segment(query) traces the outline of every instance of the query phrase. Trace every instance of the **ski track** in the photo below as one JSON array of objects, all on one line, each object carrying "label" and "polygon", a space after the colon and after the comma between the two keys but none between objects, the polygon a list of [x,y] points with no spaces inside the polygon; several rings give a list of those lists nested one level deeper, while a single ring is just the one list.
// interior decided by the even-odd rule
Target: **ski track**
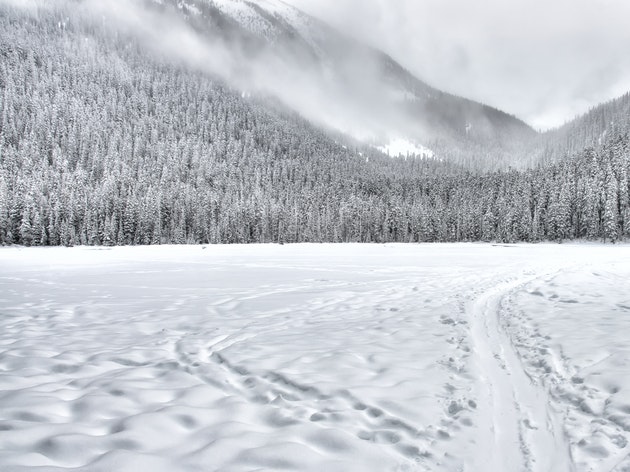
[{"label": "ski track", "polygon": [[502,302],[508,294],[522,288],[527,282],[541,277],[537,276],[500,283],[469,301],[469,310],[472,322],[471,331],[472,344],[478,356],[482,394],[487,399],[484,403],[485,413],[491,420],[490,431],[482,431],[486,436],[484,443],[488,449],[485,454],[479,456],[481,462],[473,464],[471,470],[484,470],[550,472],[567,472],[573,470],[568,443],[561,421],[552,405],[550,397],[545,389],[535,384],[525,370],[508,334],[501,323]]},{"label": "ski track", "polygon": [[[560,274],[585,272],[592,259],[572,263],[554,247],[536,248],[551,260],[528,262],[530,248],[453,245],[410,247],[396,245],[366,248],[352,245],[308,248],[317,253],[310,260],[294,248],[220,248],[205,266],[193,248],[175,249],[175,257],[158,251],[126,261],[133,252],[120,249],[122,260],[98,252],[95,261],[68,263],[60,256],[57,273],[48,272],[61,252],[48,251],[41,268],[39,261],[23,269],[20,253],[0,252],[16,256],[13,270],[0,269],[0,470],[14,472],[38,469],[44,471],[78,470],[227,471],[255,470],[400,471],[603,472],[628,470],[630,409],[619,385],[606,394],[595,381],[602,365],[622,365],[621,354],[595,353],[577,368],[551,340],[552,330],[523,308],[533,304],[522,297],[534,297],[537,310],[558,310],[544,304],[571,299],[554,294],[545,299],[537,294]],[[630,304],[624,300],[615,302],[622,312]],[[84,258],[87,250],[73,249]],[[487,255],[503,258],[498,264]]]}]

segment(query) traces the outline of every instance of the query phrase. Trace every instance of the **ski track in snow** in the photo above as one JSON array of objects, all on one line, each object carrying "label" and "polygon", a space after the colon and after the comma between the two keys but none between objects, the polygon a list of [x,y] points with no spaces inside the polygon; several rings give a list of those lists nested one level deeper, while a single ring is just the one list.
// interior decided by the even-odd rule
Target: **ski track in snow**
[{"label": "ski track in snow", "polygon": [[626,287],[630,269],[630,247],[585,245],[454,245],[325,245],[201,247],[32,249],[0,248],[0,471],[122,470],[183,471],[299,470],[326,471],[630,471],[630,351],[627,347],[630,307]]},{"label": "ski track in snow", "polygon": [[480,395],[485,398],[484,407],[487,416],[491,418],[490,431],[481,431],[487,436],[484,445],[488,447],[487,454],[479,457],[483,463],[473,465],[472,470],[499,470],[507,472],[520,470],[565,472],[572,470],[569,448],[561,422],[554,411],[546,391],[534,384],[522,366],[520,358],[512,346],[511,340],[500,324],[502,303],[507,294],[521,288],[525,283],[519,279],[498,285],[470,302],[470,310],[472,321],[471,338],[479,359],[482,389]]}]

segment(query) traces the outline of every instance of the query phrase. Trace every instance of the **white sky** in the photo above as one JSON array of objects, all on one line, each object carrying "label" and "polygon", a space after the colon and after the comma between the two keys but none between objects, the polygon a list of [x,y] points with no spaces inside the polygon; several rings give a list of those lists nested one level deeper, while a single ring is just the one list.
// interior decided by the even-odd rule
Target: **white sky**
[{"label": "white sky", "polygon": [[426,82],[440,89],[484,102],[520,117],[536,128],[544,129],[559,125],[599,103],[616,97],[630,91],[630,0],[289,0],[285,1],[324,19],[338,28],[386,51]]}]

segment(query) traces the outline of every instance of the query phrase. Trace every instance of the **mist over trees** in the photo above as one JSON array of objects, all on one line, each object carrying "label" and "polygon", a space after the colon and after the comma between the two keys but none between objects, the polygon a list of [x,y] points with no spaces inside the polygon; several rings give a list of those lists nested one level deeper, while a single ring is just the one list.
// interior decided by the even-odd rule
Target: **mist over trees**
[{"label": "mist over trees", "polygon": [[540,135],[539,151],[543,162],[554,162],[564,157],[578,153],[589,147],[600,147],[615,136],[624,135],[630,130],[630,92],[622,96],[594,107],[590,111],[558,128],[546,132]]},{"label": "mist over trees", "polygon": [[367,147],[323,131],[270,98],[247,98],[215,78],[148,53],[139,43],[105,23],[76,21],[54,10],[36,16],[0,3],[0,244],[34,245],[297,242],[537,241],[581,238],[615,241],[630,235],[630,142],[627,123],[605,127],[608,111],[599,111],[548,141],[550,150],[570,135],[584,136],[583,143],[590,144],[595,131],[600,137],[593,147],[559,159],[554,149],[549,162],[524,171],[473,172],[453,163],[415,158],[393,159]]}]

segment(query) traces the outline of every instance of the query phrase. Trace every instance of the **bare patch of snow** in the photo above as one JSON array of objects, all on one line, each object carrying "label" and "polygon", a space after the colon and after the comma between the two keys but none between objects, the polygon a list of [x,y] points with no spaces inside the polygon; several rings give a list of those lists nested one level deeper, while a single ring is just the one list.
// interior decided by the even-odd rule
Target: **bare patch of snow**
[{"label": "bare patch of snow", "polygon": [[434,155],[433,151],[425,147],[414,143],[404,138],[398,138],[396,139],[392,139],[388,144],[380,146],[376,146],[377,149],[386,154],[392,157],[410,157],[415,156],[425,158],[433,158]]}]

